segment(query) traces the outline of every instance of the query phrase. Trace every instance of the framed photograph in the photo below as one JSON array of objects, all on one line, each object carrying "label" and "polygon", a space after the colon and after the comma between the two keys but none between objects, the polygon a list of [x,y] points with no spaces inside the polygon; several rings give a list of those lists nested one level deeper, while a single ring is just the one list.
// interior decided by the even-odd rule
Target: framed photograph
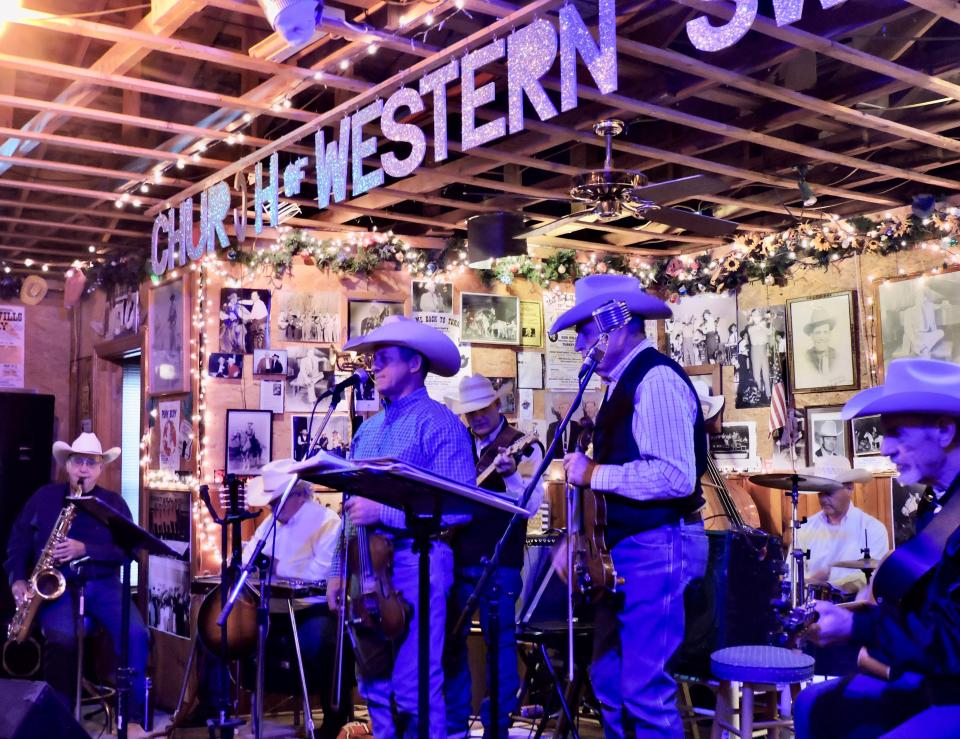
[{"label": "framed photograph", "polygon": [[190,639],[190,563],[176,558],[150,555],[148,559],[149,577],[149,591],[147,601],[148,627],[186,639]]},{"label": "framed photograph", "polygon": [[187,287],[183,277],[164,283],[150,290],[149,299],[148,337],[149,393],[155,395],[160,394],[189,392],[190,386],[188,339],[190,330]]},{"label": "framed photograph", "polygon": [[805,408],[806,420],[806,427],[810,437],[806,446],[808,465],[813,466],[820,459],[831,456],[839,456],[851,459],[850,442],[847,424],[841,418],[842,405],[830,405],[828,406],[809,406]]},{"label": "framed photograph", "polygon": [[[348,454],[351,438],[350,418],[348,414],[338,414],[331,415],[329,421],[320,440],[320,447],[332,453],[345,458]],[[291,446],[293,458],[297,461],[304,459],[309,449],[310,440],[308,434],[310,416],[306,415],[294,415],[291,420]],[[319,424],[322,417],[318,416],[314,419],[314,424]]]},{"label": "framed photograph", "polygon": [[474,342],[481,343],[518,345],[520,336],[519,298],[512,296],[500,296],[472,293],[461,293],[461,341],[468,343]]},{"label": "framed photograph", "polygon": [[279,338],[285,341],[294,342],[341,343],[340,294],[333,292],[311,292],[282,290],[276,296],[278,314],[277,327],[280,333]]},{"label": "framed photograph", "polygon": [[788,351],[791,374],[791,385],[795,393],[849,390],[859,388],[859,370],[857,346],[856,291],[845,291],[832,294],[787,300]]},{"label": "framed photograph", "polygon": [[744,463],[756,457],[756,422],[723,422],[720,433],[709,435],[709,453],[717,460],[732,461],[740,463]]},{"label": "framed photograph", "polygon": [[235,474],[244,476],[259,475],[263,466],[272,459],[272,415],[271,411],[257,410],[229,409],[226,412],[226,451],[225,470],[227,474]]},{"label": "framed photograph", "polygon": [[722,365],[732,363],[726,349],[731,327],[737,326],[737,294],[732,293],[706,294],[684,297],[672,306],[673,318],[664,322],[669,355],[683,366],[714,364]]},{"label": "framed photograph", "polygon": [[276,414],[284,414],[284,396],[285,382],[282,380],[277,381],[271,380],[265,380],[260,383],[260,409],[270,411]]},{"label": "framed photograph", "polygon": [[926,489],[924,485],[917,484],[909,485],[902,485],[895,476],[891,479],[892,487],[892,503],[894,546],[899,546],[914,537],[916,533],[917,510]]},{"label": "framed photograph", "polygon": [[725,340],[724,348],[734,369],[735,382],[737,387],[736,408],[755,408],[770,406],[772,389],[781,381],[786,355],[786,305],[773,305],[739,311],[738,329],[732,325]]},{"label": "framed photograph", "polygon": [[116,287],[110,299],[106,324],[107,328],[106,334],[107,338],[114,339],[136,334],[139,328],[140,315],[139,300],[139,290]]},{"label": "framed photograph", "polygon": [[879,415],[855,418],[850,421],[851,426],[852,450],[854,459],[861,458],[883,456],[880,450],[882,438]]},{"label": "framed photograph", "polygon": [[517,382],[516,378],[510,377],[489,377],[495,391],[502,392],[501,399],[501,409],[503,414],[507,416],[515,416],[517,413]]},{"label": "framed photograph", "polygon": [[390,316],[404,314],[404,303],[399,301],[351,300],[348,303],[348,339],[365,335],[380,327],[385,319]]},{"label": "framed photograph", "polygon": [[917,357],[939,359],[960,364],[960,270],[929,276],[914,276],[885,281],[879,284],[876,291],[876,317],[878,321],[879,352],[884,371],[890,360],[900,357]]},{"label": "framed photograph", "polygon": [[287,354],[287,350],[281,349],[256,349],[253,353],[253,376],[286,375],[287,365],[288,359]]},{"label": "framed photograph", "polygon": [[243,354],[223,353],[214,353],[209,356],[208,363],[208,374],[210,377],[227,379],[241,379],[243,371]]},{"label": "framed photograph", "polygon": [[412,280],[411,285],[412,312],[419,313],[438,313],[451,314],[453,309],[453,285],[449,283],[438,282],[431,280]]},{"label": "framed photograph", "polygon": [[[707,364],[683,368],[694,385],[696,390],[699,386],[705,387],[710,396],[722,396],[722,376],[721,365],[715,364]],[[707,433],[720,433],[722,429],[723,409],[707,423],[706,427]]]},{"label": "framed photograph", "polygon": [[190,541],[190,494],[185,492],[152,490],[149,493],[149,514],[148,525],[150,533],[165,542],[185,558],[185,554],[188,550]]},{"label": "framed photograph", "polygon": [[220,310],[219,347],[221,352],[228,353],[251,354],[257,349],[265,349],[270,347],[270,314],[271,294],[269,290],[261,289],[222,288],[220,292]]},{"label": "framed photograph", "polygon": [[[287,350],[286,387],[285,407],[287,412],[308,412],[312,411],[317,398],[335,383],[335,361],[331,347],[311,346],[313,347],[292,347]],[[326,402],[320,408],[326,410]]]},{"label": "framed photograph", "polygon": [[542,303],[538,301],[520,301],[520,322],[521,326],[520,345],[524,347],[543,347],[543,310]]}]

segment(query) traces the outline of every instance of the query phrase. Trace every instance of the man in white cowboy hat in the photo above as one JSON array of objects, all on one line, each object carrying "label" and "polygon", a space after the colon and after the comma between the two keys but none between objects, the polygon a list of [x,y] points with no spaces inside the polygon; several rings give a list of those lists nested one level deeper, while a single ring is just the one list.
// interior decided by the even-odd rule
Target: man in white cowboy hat
[{"label": "man in white cowboy hat", "polygon": [[[509,456],[505,451],[523,437],[522,433],[508,424],[501,411],[502,392],[496,391],[489,379],[481,375],[463,377],[455,395],[445,397],[445,402],[452,411],[464,416],[472,436],[478,475],[494,464],[496,470],[481,483],[483,488],[507,494],[519,502],[527,483],[517,469],[521,461],[532,473],[543,460],[543,450],[539,442],[533,442]],[[491,631],[489,600],[482,598],[478,610],[481,628],[487,644],[487,660],[498,659],[498,727],[490,726],[489,701],[485,700],[481,708],[481,719],[487,735],[506,736],[511,722],[510,715],[517,707],[517,695],[520,682],[517,661],[515,633],[516,604],[522,588],[521,571],[523,564],[526,526],[517,525],[501,551],[499,566],[494,575],[498,587],[499,629],[496,634]],[[452,613],[460,613],[484,570],[484,559],[490,557],[511,519],[511,515],[485,509],[477,509],[469,525],[454,531],[453,542],[455,573],[452,597],[449,606]],[[469,731],[472,697],[472,683],[465,633],[449,639],[444,660],[446,687],[448,737],[466,737]],[[539,483],[526,506],[530,514],[538,510],[544,492]],[[486,688],[489,692],[489,669]]]},{"label": "man in white cowboy hat", "polygon": [[868,482],[873,476],[868,470],[852,469],[848,459],[838,456],[829,456],[818,459],[815,467],[803,469],[802,474],[828,479],[837,483],[833,489],[817,494],[821,510],[809,518],[798,531],[797,542],[800,549],[809,551],[809,558],[805,562],[805,576],[811,582],[826,582],[848,592],[858,591],[868,584],[862,570],[832,567],[832,562],[861,559],[863,548],[869,548],[871,558],[880,559],[889,551],[889,536],[884,524],[853,504],[854,484]]},{"label": "man in white cowboy hat", "polygon": [[[460,353],[453,341],[436,329],[403,316],[390,316],[377,328],[344,344],[344,349],[372,355],[372,375],[385,409],[363,422],[352,442],[351,457],[357,460],[391,457],[426,471],[461,483],[474,484],[476,477],[469,433],[454,413],[428,396],[424,383],[428,372],[452,378],[460,369]],[[423,615],[417,612],[418,595],[417,554],[412,551],[412,539],[402,511],[355,495],[345,505],[349,537],[357,524],[375,528],[394,537],[394,586],[415,609],[407,632],[394,643],[392,665],[387,674],[366,674],[358,660],[358,678],[377,737],[416,736],[422,716],[417,715],[418,661],[418,624]],[[443,687],[442,657],[446,622],[446,604],[453,578],[453,557],[450,545],[438,540],[430,548],[430,703],[429,728],[431,737],[446,737],[446,714]],[[328,580],[328,602],[332,608],[340,608],[342,584],[337,576]],[[338,572],[342,553],[338,550],[332,570]]]},{"label": "man in white cowboy hat", "polygon": [[563,460],[568,482],[593,489],[605,496],[607,511],[606,537],[618,576],[623,578],[620,597],[605,597],[596,607],[591,682],[600,705],[606,737],[682,737],[683,729],[675,701],[676,684],[666,665],[681,643],[684,632],[684,589],[692,579],[702,577],[706,571],[707,543],[699,510],[703,503],[699,480],[707,467],[707,440],[703,415],[695,389],[679,364],[657,351],[644,333],[644,319],[669,318],[672,313],[665,303],[643,291],[637,278],[619,275],[597,275],[579,280],[575,285],[576,303],[550,327],[551,334],[572,326],[577,330],[576,349],[586,356],[601,335],[592,314],[613,302],[623,303],[632,314],[628,324],[612,332],[596,371],[607,384],[606,396],[595,421],[592,458],[580,452],[568,453]]},{"label": "man in white cowboy hat", "polygon": [[818,446],[813,455],[818,458],[826,458],[836,456],[841,453],[840,446],[840,438],[843,432],[840,423],[834,420],[828,420],[822,422],[815,426],[814,433],[815,440]]},{"label": "man in white cowboy hat", "polygon": [[[53,554],[68,584],[68,592],[59,598],[42,604],[36,617],[46,641],[43,656],[43,677],[73,711],[76,692],[77,630],[74,593],[81,576],[84,580],[86,615],[100,624],[110,636],[113,645],[119,652],[122,596],[119,569],[125,558],[124,551],[114,543],[109,529],[95,517],[81,511],[76,516],[65,540],[54,547]],[[5,565],[14,598],[19,604],[29,592],[28,579],[62,509],[67,505],[65,498],[76,494],[91,495],[131,519],[130,510],[120,495],[96,484],[103,467],[119,458],[121,451],[117,446],[104,451],[100,441],[94,433],[81,433],[71,445],[58,440],[53,446],[53,456],[66,473],[67,481],[45,485],[35,492],[19,515],[11,531]],[[132,720],[142,724],[145,669],[147,658],[147,634],[138,609],[130,608],[130,665],[133,670],[133,688],[129,695]],[[68,564],[82,561],[82,569]]]},{"label": "man in white cowboy hat", "polygon": [[[919,542],[927,542],[927,557],[937,564],[916,582],[905,599],[887,598],[880,583],[886,567],[902,560],[896,551],[874,576],[872,588],[881,603],[852,612],[830,603],[815,603],[819,618],[810,630],[810,638],[819,645],[849,644],[866,646],[870,656],[890,668],[886,680],[860,673],[807,687],[798,698],[795,712],[797,737],[882,736],[900,739],[954,737],[960,723],[960,579],[960,494],[960,365],[929,359],[896,359],[889,364],[884,385],[858,392],[843,408],[843,419],[879,414],[882,433],[881,452],[897,465],[901,483],[929,485],[917,522]],[[941,539],[929,539],[925,533],[928,526]],[[909,541],[904,546],[916,554]]]}]

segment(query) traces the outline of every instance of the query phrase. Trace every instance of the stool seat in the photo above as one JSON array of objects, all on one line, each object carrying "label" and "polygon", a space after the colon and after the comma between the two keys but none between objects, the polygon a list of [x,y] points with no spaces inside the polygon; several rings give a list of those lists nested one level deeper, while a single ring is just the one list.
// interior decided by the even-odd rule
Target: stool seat
[{"label": "stool seat", "polygon": [[747,683],[780,684],[805,682],[813,678],[815,661],[811,656],[779,647],[756,645],[746,645],[726,648],[713,652],[711,656],[711,666],[714,676],[720,680]]}]

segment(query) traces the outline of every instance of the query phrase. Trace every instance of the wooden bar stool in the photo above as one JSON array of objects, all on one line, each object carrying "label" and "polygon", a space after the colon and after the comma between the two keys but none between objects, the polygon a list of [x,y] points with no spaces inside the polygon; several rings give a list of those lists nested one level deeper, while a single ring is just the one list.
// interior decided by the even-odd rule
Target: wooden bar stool
[{"label": "wooden bar stool", "polygon": [[[814,659],[808,655],[779,647],[746,645],[721,649],[711,654],[711,667],[713,674],[720,682],[711,739],[719,739],[724,729],[743,739],[749,739],[755,730],[767,730],[769,736],[778,737],[780,728],[793,728],[792,699],[794,687],[811,680],[814,674]],[[770,715],[766,720],[755,721],[755,696],[766,695]],[[733,724],[739,697],[739,726]],[[740,692],[735,690],[736,683],[741,685]]]}]

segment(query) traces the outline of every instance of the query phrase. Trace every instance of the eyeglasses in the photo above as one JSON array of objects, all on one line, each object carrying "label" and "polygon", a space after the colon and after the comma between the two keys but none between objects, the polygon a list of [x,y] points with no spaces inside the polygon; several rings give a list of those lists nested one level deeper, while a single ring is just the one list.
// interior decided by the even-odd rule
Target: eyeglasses
[{"label": "eyeglasses", "polygon": [[68,461],[73,464],[79,467],[97,467],[101,465],[101,460],[98,458],[86,456],[71,456]]}]

